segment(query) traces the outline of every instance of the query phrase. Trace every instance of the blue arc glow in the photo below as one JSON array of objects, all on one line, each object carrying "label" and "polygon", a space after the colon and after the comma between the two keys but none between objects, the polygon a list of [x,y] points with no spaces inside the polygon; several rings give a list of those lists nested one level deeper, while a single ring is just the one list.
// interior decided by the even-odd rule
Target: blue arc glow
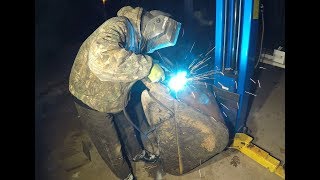
[{"label": "blue arc glow", "polygon": [[188,74],[184,71],[178,73],[169,80],[169,88],[177,92],[177,91],[182,90],[185,86],[186,82],[187,84],[187,80],[186,75]]}]

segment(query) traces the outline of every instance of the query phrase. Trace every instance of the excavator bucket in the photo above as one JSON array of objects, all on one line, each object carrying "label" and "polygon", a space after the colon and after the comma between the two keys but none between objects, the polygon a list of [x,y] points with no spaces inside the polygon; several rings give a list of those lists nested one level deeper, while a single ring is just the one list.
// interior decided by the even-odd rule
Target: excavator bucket
[{"label": "excavator bucket", "polygon": [[177,98],[173,97],[165,86],[157,84],[147,90],[143,91],[141,96],[141,100],[144,112],[150,127],[148,137],[153,140],[153,144],[148,141],[143,141],[144,145],[149,149],[156,149],[165,172],[174,175],[181,175],[190,171],[224,150],[228,146],[229,140],[229,133],[214,97],[209,92],[202,88],[194,89],[187,89]]}]

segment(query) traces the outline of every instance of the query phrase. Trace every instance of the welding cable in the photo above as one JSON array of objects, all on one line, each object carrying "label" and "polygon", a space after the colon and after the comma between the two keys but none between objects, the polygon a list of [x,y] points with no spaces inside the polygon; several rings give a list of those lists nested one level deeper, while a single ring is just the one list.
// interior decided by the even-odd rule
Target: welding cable
[{"label": "welding cable", "polygon": [[[146,138],[152,146],[152,153],[155,154],[154,145],[148,136],[149,133],[153,131],[166,120],[162,121],[157,125],[153,128],[145,133],[141,130],[134,124],[126,110],[126,108],[124,108],[123,111],[126,118],[133,127],[141,134],[145,137],[146,137]],[[170,115],[174,115],[174,112],[153,96],[149,91],[147,91],[149,96],[155,101],[162,107],[166,109],[167,110],[173,114]],[[126,107],[125,104],[125,100],[124,103],[124,107]]]},{"label": "welding cable", "polygon": [[174,114],[174,112],[162,103],[157,99],[148,91],[147,91],[149,96],[161,106],[172,113],[173,116]]},{"label": "welding cable", "polygon": [[261,5],[261,9],[262,23],[262,28],[261,41],[260,48],[259,57],[255,66],[256,69],[258,65],[259,64],[262,52],[263,39],[264,35],[264,13],[263,9],[264,7],[262,3]]},{"label": "welding cable", "polygon": [[124,100],[124,107],[123,111],[125,116],[127,120],[139,133],[145,137],[146,137],[147,141],[151,144],[152,148],[152,153],[155,154],[154,145],[150,139],[147,134],[146,134],[135,125],[128,114],[126,110],[125,101],[126,103],[126,97]]}]

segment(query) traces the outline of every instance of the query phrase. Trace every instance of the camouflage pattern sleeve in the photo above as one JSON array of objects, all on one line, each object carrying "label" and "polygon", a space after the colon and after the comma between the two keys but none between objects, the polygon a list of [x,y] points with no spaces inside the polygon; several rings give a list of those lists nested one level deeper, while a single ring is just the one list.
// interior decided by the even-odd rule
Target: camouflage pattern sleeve
[{"label": "camouflage pattern sleeve", "polygon": [[97,32],[93,40],[89,46],[90,47],[88,57],[88,65],[90,69],[101,81],[124,82],[130,82],[142,79],[148,75],[152,66],[152,59],[149,55],[135,54],[134,52],[126,50],[124,47],[126,46],[126,39],[130,24],[126,19],[118,17],[109,20],[104,28]]}]

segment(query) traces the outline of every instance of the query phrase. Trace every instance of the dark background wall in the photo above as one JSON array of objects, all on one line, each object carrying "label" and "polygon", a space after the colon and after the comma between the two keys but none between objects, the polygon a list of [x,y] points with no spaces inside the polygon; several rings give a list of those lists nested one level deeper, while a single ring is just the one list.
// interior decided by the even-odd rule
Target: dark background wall
[{"label": "dark background wall", "polygon": [[[215,22],[213,22],[213,26],[201,26],[193,17],[192,12],[188,14],[185,4],[193,4],[193,9],[202,11],[204,18],[215,21],[215,2],[210,0],[154,0],[107,0],[104,7],[101,0],[57,0],[53,1],[41,0],[36,0],[35,34],[36,56],[36,73],[41,74],[48,73],[57,66],[63,64],[66,68],[70,68],[79,46],[95,29],[107,19],[111,17],[116,16],[116,12],[122,7],[126,5],[137,6],[141,6],[147,10],[158,9],[172,14],[175,19],[183,23],[185,36],[184,39],[185,48],[190,48],[195,41],[198,48],[205,50],[214,43],[214,30]],[[271,49],[277,48],[281,46],[285,47],[285,7],[284,0],[263,0],[264,8],[265,27],[264,44],[264,48]],[[64,51],[69,54],[65,55],[60,53]]]},{"label": "dark background wall", "polygon": [[[71,68],[73,61],[78,49],[83,41],[100,25],[107,19],[116,16],[117,11],[122,7],[127,5],[134,6],[140,6],[147,10],[158,9],[169,13],[177,20],[183,23],[184,27],[185,38],[191,46],[195,39],[204,41],[213,40],[214,34],[214,28],[210,26],[210,29],[202,27],[194,20],[192,13],[185,13],[184,2],[192,2],[192,0],[163,0],[159,1],[153,0],[107,0],[105,5],[99,0],[57,0],[53,1],[41,0],[36,0],[35,6],[35,27],[36,77],[45,78],[44,74],[49,74],[54,70],[60,70],[57,66],[63,66],[66,68]],[[193,1],[194,10],[199,10],[201,9],[206,11],[205,16],[210,19],[214,19],[215,11],[215,2],[209,1]]]},{"label": "dark background wall", "polygon": [[280,46],[284,47],[285,49],[285,0],[263,0],[262,2],[264,6],[264,12],[265,28],[264,43],[264,47],[268,49],[276,49]]}]

